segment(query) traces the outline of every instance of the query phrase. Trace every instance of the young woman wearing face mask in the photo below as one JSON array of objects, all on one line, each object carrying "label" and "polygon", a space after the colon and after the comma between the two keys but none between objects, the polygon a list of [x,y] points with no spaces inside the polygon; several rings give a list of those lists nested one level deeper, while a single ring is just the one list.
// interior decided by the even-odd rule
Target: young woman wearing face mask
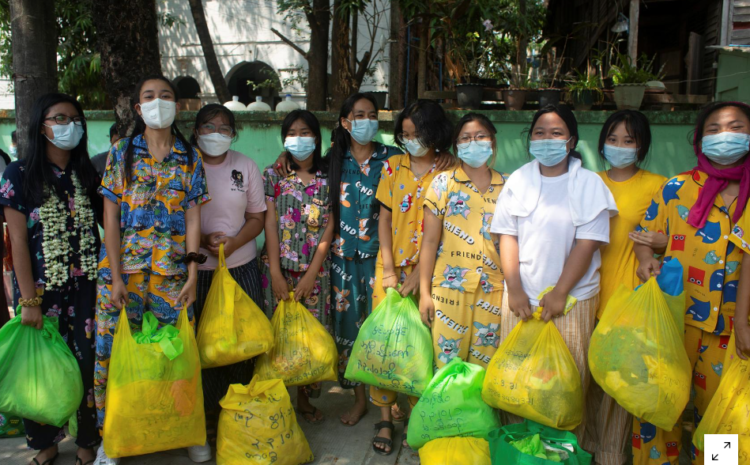
[{"label": "young woman wearing face mask", "polygon": [[[304,110],[294,110],[287,115],[282,124],[281,134],[292,171],[285,177],[278,176],[271,165],[263,171],[264,187],[268,212],[265,218],[265,243],[261,256],[263,267],[264,306],[270,318],[280,301],[289,299],[290,288],[297,302],[301,302],[330,332],[332,323],[331,311],[330,264],[328,254],[333,235],[333,223],[329,221],[331,206],[327,168],[321,156],[321,134],[318,120],[311,112]],[[319,383],[298,388],[297,408],[299,412],[308,423],[317,424],[324,420],[322,413],[310,403],[309,396],[320,389]]]},{"label": "young woman wearing face mask", "polygon": [[[553,321],[571,352],[580,374],[585,398],[590,378],[587,360],[589,341],[594,328],[599,301],[599,269],[601,261],[599,247],[609,242],[609,221],[617,212],[616,204],[610,192],[600,177],[582,167],[580,156],[574,149],[578,141],[577,122],[572,112],[564,107],[548,105],[535,113],[529,135],[529,150],[535,160],[523,166],[510,176],[500,196],[490,231],[500,235],[500,256],[506,284],[502,305],[501,341],[522,320],[528,320],[539,306],[544,308],[540,316],[546,321]],[[578,299],[576,304],[568,313],[564,312],[568,294]],[[586,418],[573,431],[582,442]],[[506,413],[508,423],[519,423],[522,418]],[[550,286],[551,291],[539,297]]]},{"label": "young woman wearing face mask", "polygon": [[[227,267],[231,275],[254,302],[262,305],[263,297],[260,270],[256,256],[255,238],[264,230],[266,205],[262,178],[256,163],[242,153],[228,149],[237,136],[234,114],[228,109],[220,104],[208,104],[198,112],[190,143],[201,148],[208,187],[213,201],[201,208],[201,245],[200,252],[208,257],[206,262],[198,265],[198,278],[195,307],[196,327],[200,318],[218,262],[219,248],[223,244]],[[209,442],[215,442],[218,417],[220,408],[218,403],[232,383],[249,384],[253,370],[253,360],[202,371],[204,400]]]},{"label": "young woman wearing face mask", "polygon": [[[729,338],[733,327],[742,326],[734,317],[743,252],[729,238],[745,211],[750,192],[750,158],[747,153],[750,136],[750,106],[737,102],[718,102],[710,105],[699,114],[695,128],[693,145],[699,164],[692,170],[669,179],[654,197],[639,227],[642,230],[668,233],[668,243],[662,261],[677,259],[682,264],[686,298],[685,344],[694,372],[693,382],[695,415],[693,423],[697,426],[719,384]],[[634,463],[663,463],[667,460],[676,464],[679,458],[674,452],[682,447],[682,423],[678,422],[671,432],[662,431],[647,423],[640,424],[633,433],[649,439],[649,444],[635,449]],[[652,275],[658,275],[661,261],[653,257],[658,250],[648,245],[636,243],[634,250],[639,261],[638,276],[644,282]],[[693,460],[701,462],[693,450]]]},{"label": "young woman wearing face mask", "polygon": [[[614,113],[606,120],[600,133],[599,152],[602,159],[610,168],[598,173],[612,193],[620,213],[610,219],[610,243],[601,249],[601,279],[597,319],[600,319],[610,298],[621,284],[633,290],[640,284],[636,271],[638,264],[633,250],[634,242],[628,236],[632,231],[634,240],[651,245],[662,252],[667,242],[666,235],[656,232],[633,232],[641,221],[654,196],[667,178],[642,169],[640,165],[645,162],[651,143],[650,125],[644,114],[633,110],[621,110]],[[594,383],[591,387],[587,398],[589,419],[587,428],[590,433],[584,447],[595,454],[596,464],[621,465],[626,462],[625,448],[630,446],[633,421],[632,416]]]},{"label": "young woman wearing face mask", "polygon": [[[188,311],[191,319],[197,284],[197,266],[207,258],[200,254],[200,206],[209,200],[201,155],[180,132],[174,122],[178,107],[176,91],[170,81],[162,76],[147,76],[137,85],[134,98],[137,115],[135,126],[129,137],[119,141],[111,150],[99,193],[104,197],[105,245],[99,266],[96,350],[95,395],[100,427],[104,422],[107,373],[115,329],[122,308],[126,308],[132,331],[140,330],[143,312],[152,311],[161,325],[176,324],[180,311]],[[118,459],[108,458],[101,447],[96,465],[116,464]],[[199,446],[189,452],[198,454],[196,458],[203,460],[206,447]]]},{"label": "young woman wearing face mask", "polygon": [[331,276],[334,304],[336,308],[333,324],[340,358],[339,368],[339,381],[342,388],[355,390],[355,404],[352,409],[341,416],[340,421],[349,427],[355,425],[367,411],[367,398],[364,385],[346,380],[344,375],[351,350],[361,325],[370,312],[369,296],[374,275],[376,257],[379,246],[378,229],[379,204],[374,197],[380,180],[383,163],[393,155],[403,153],[400,149],[384,145],[373,140],[378,131],[378,109],[375,99],[371,95],[358,93],[347,98],[340,111],[338,125],[333,131],[332,138],[333,144],[327,153],[330,185],[341,189],[330,189],[333,216],[334,236],[332,247],[332,271]]},{"label": "young woman wearing face mask", "polygon": [[[499,345],[500,312],[503,290],[503,276],[496,244],[490,234],[490,227],[498,198],[507,177],[491,168],[496,154],[496,128],[484,115],[469,113],[458,122],[454,136],[454,150],[461,164],[452,170],[437,175],[425,193],[425,214],[420,266],[420,312],[424,323],[432,328],[435,364],[439,368],[450,362],[454,357],[486,367]],[[435,318],[435,314],[447,316],[455,324],[447,325],[445,318]]]},{"label": "young woman wearing face mask", "polygon": [[[379,228],[380,248],[376,263],[371,302],[373,311],[385,297],[387,288],[395,288],[401,284],[399,291],[402,296],[419,293],[419,262],[423,229],[423,205],[426,192],[439,169],[437,158],[439,154],[444,164],[452,164],[454,159],[450,153],[452,126],[441,106],[433,101],[420,100],[408,106],[400,113],[395,124],[395,138],[398,144],[407,154],[393,156],[383,164],[381,181],[375,198],[380,202]],[[392,452],[393,423],[391,407],[396,403],[398,393],[370,386],[370,400],[381,409],[381,421],[376,426],[377,433],[372,445],[376,453],[387,455]],[[410,406],[416,405],[417,398],[409,397]],[[406,437],[403,442],[406,447]]]},{"label": "young woman wearing face mask", "polygon": [[[42,330],[42,316],[58,318],[58,330],[66,341],[79,364],[84,390],[77,414],[78,427],[76,464],[92,464],[95,457],[94,450],[101,440],[96,423],[96,411],[93,406],[94,344],[97,256],[100,245],[97,223],[102,219],[102,199],[96,194],[99,178],[88,156],[87,147],[86,120],[80,104],[70,96],[62,94],[46,94],[36,101],[32,110],[26,159],[13,162],[7,167],[0,182],[0,200],[11,238],[14,270],[14,305],[22,306],[22,324]],[[52,464],[58,456],[57,445],[65,436],[64,429],[24,419],[28,447],[40,451],[33,460],[34,465]]]}]

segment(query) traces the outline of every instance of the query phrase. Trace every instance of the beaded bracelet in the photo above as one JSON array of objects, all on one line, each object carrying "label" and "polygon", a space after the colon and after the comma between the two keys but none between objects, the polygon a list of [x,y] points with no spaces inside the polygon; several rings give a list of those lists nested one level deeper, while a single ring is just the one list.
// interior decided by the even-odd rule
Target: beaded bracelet
[{"label": "beaded bracelet", "polygon": [[199,264],[204,264],[207,260],[208,257],[206,255],[194,252],[189,252],[186,256],[183,263],[188,264],[192,262],[195,262]]}]

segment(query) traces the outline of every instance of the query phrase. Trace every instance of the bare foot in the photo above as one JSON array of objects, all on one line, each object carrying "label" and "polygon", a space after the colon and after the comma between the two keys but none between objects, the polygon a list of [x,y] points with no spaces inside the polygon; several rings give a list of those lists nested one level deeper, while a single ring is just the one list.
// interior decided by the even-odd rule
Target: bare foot
[{"label": "bare foot", "polygon": [[403,439],[402,444],[403,447],[408,448],[409,448],[409,446],[407,442],[408,424],[407,424],[404,429]]},{"label": "bare foot", "polygon": [[407,414],[401,410],[399,405],[396,402],[395,404],[391,406],[391,414],[394,422],[402,422],[406,418]]},{"label": "bare foot", "polygon": [[341,422],[349,426],[353,426],[357,424],[368,412],[366,402],[356,402],[351,409],[340,417]]},{"label": "bare foot", "polygon": [[86,465],[92,463],[96,457],[96,452],[92,449],[82,448],[78,448],[77,453],[77,457],[81,459],[82,464]]},{"label": "bare foot", "polygon": [[297,408],[299,413],[303,415],[304,418],[308,423],[315,424],[321,423],[324,419],[323,413],[310,403],[308,398],[304,396],[298,396],[297,403]]},{"label": "bare foot", "polygon": [[[41,450],[35,457],[36,461],[40,464],[44,464],[46,461],[51,459],[57,455],[58,449],[57,445]],[[33,461],[30,465],[36,465]]]}]

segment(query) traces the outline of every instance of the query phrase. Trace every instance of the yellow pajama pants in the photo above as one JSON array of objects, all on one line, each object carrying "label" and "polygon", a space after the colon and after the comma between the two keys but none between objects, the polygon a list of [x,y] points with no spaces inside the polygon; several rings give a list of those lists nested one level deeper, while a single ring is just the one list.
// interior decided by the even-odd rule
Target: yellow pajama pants
[{"label": "yellow pajama pants", "polygon": [[[718,336],[691,326],[685,326],[685,346],[693,371],[693,389],[694,393],[693,430],[697,427],[719,385],[723,365],[730,336]],[[682,416],[671,431],[664,431],[651,424],[634,419],[632,433],[633,465],[662,465],[666,463],[678,465],[680,452],[682,445]],[[695,446],[691,446],[690,456],[694,465],[703,464],[703,457],[696,454]]]},{"label": "yellow pajama pants", "polygon": [[[590,381],[590,372],[588,366],[588,352],[590,341],[595,325],[596,315],[599,304],[599,299],[598,295],[592,298],[578,301],[568,314],[552,320],[559,331],[574,360],[580,374],[584,399],[587,398]],[[523,320],[514,315],[509,306],[507,291],[503,296],[502,307],[501,340],[505,340],[516,325]],[[583,422],[572,431],[576,436],[580,444],[584,444],[584,439],[586,428],[587,418],[584,411]],[[524,418],[505,412],[500,412],[504,419],[504,424],[515,423],[521,423]],[[538,307],[531,306],[532,312],[536,311]]]},{"label": "yellow pajama pants", "polygon": [[432,333],[434,352],[434,363],[438,369],[447,364],[455,357],[486,368],[490,360],[499,346],[500,340],[501,307],[502,301],[502,283],[495,288],[487,283],[484,288],[479,283],[472,293],[432,285],[432,297],[435,308],[435,316],[432,327]]}]

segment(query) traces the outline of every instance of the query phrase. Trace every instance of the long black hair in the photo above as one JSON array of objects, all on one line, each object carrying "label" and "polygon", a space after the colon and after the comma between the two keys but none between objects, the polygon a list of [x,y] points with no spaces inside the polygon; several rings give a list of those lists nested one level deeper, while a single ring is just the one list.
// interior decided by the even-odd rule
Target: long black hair
[{"label": "long black hair", "polygon": [[527,147],[529,146],[533,129],[540,117],[545,114],[550,113],[555,113],[561,118],[566,125],[571,136],[575,138],[575,142],[568,156],[582,160],[581,154],[574,149],[579,141],[578,125],[576,117],[568,107],[561,105],[548,104],[536,112],[533,117],[530,128],[527,132]]},{"label": "long black hair", "polygon": [[352,113],[355,105],[361,100],[367,100],[373,105],[376,112],[379,110],[376,100],[370,94],[360,93],[355,93],[347,98],[344,102],[339,113],[339,117],[336,125],[332,132],[331,139],[332,144],[331,148],[327,151],[326,158],[329,170],[329,175],[330,195],[334,220],[334,230],[338,232],[340,225],[340,195],[341,171],[344,158],[351,147],[351,136],[349,132],[341,123],[341,119],[348,119],[350,113]]},{"label": "long black hair", "polygon": [[418,100],[408,106],[398,115],[394,129],[394,136],[397,146],[406,152],[405,144],[400,140],[400,136],[403,130],[403,123],[405,119],[410,119],[414,125],[419,136],[418,139],[423,147],[435,149],[436,153],[445,152],[449,153],[452,143],[452,139],[453,127],[444,110],[441,105],[431,100]]},{"label": "long black hair", "polygon": [[[282,145],[292,125],[298,120],[302,120],[310,129],[313,133],[316,140],[315,148],[313,152],[313,159],[311,168],[308,172],[313,174],[320,170],[325,171],[325,164],[322,158],[322,152],[321,148],[322,140],[320,125],[314,114],[309,111],[298,109],[290,112],[282,122],[281,133]],[[287,152],[287,160],[290,167],[295,171],[300,169],[293,156]]]},{"label": "long black hair", "polygon": [[45,186],[49,187],[60,199],[64,199],[66,195],[60,182],[47,158],[46,145],[48,141],[43,132],[46,117],[50,108],[55,105],[62,103],[69,103],[75,108],[79,116],[84,118],[83,127],[83,135],[78,145],[70,151],[69,167],[75,172],[82,186],[92,200],[92,205],[96,208],[98,196],[97,191],[100,179],[89,157],[87,146],[87,131],[84,112],[79,102],[69,95],[58,93],[51,93],[40,96],[33,105],[28,132],[28,146],[24,167],[25,171],[24,194],[27,199],[31,199],[35,205],[42,205],[47,197]]},{"label": "long black hair", "polygon": [[190,139],[190,143],[193,145],[197,145],[197,139],[195,134],[199,131],[200,126],[221,114],[221,115],[225,116],[233,133],[233,140],[237,141],[238,134],[236,128],[236,121],[232,111],[223,105],[214,103],[206,105],[200,109],[196,116],[194,127]]},{"label": "long black hair", "polygon": [[[142,117],[135,112],[135,124],[133,129],[128,136],[127,146],[125,150],[124,156],[126,183],[130,182],[132,176],[133,162],[133,140],[137,135],[142,135],[147,127]],[[142,87],[147,81],[154,80],[159,80],[168,84],[174,96],[175,102],[177,102],[179,97],[176,87],[165,76],[155,74],[143,77],[136,86],[132,101],[136,103],[140,102],[140,95]],[[189,167],[192,169],[194,161],[193,154],[193,147],[180,131],[175,120],[171,126],[172,133],[183,145],[187,155]]]},{"label": "long black hair", "polygon": [[652,136],[648,119],[643,113],[635,110],[619,110],[612,114],[605,122],[602,128],[600,135],[598,148],[601,159],[606,161],[604,154],[604,147],[607,139],[619,124],[624,122],[628,135],[636,141],[637,148],[637,166],[644,161],[649,151],[651,143]]}]

